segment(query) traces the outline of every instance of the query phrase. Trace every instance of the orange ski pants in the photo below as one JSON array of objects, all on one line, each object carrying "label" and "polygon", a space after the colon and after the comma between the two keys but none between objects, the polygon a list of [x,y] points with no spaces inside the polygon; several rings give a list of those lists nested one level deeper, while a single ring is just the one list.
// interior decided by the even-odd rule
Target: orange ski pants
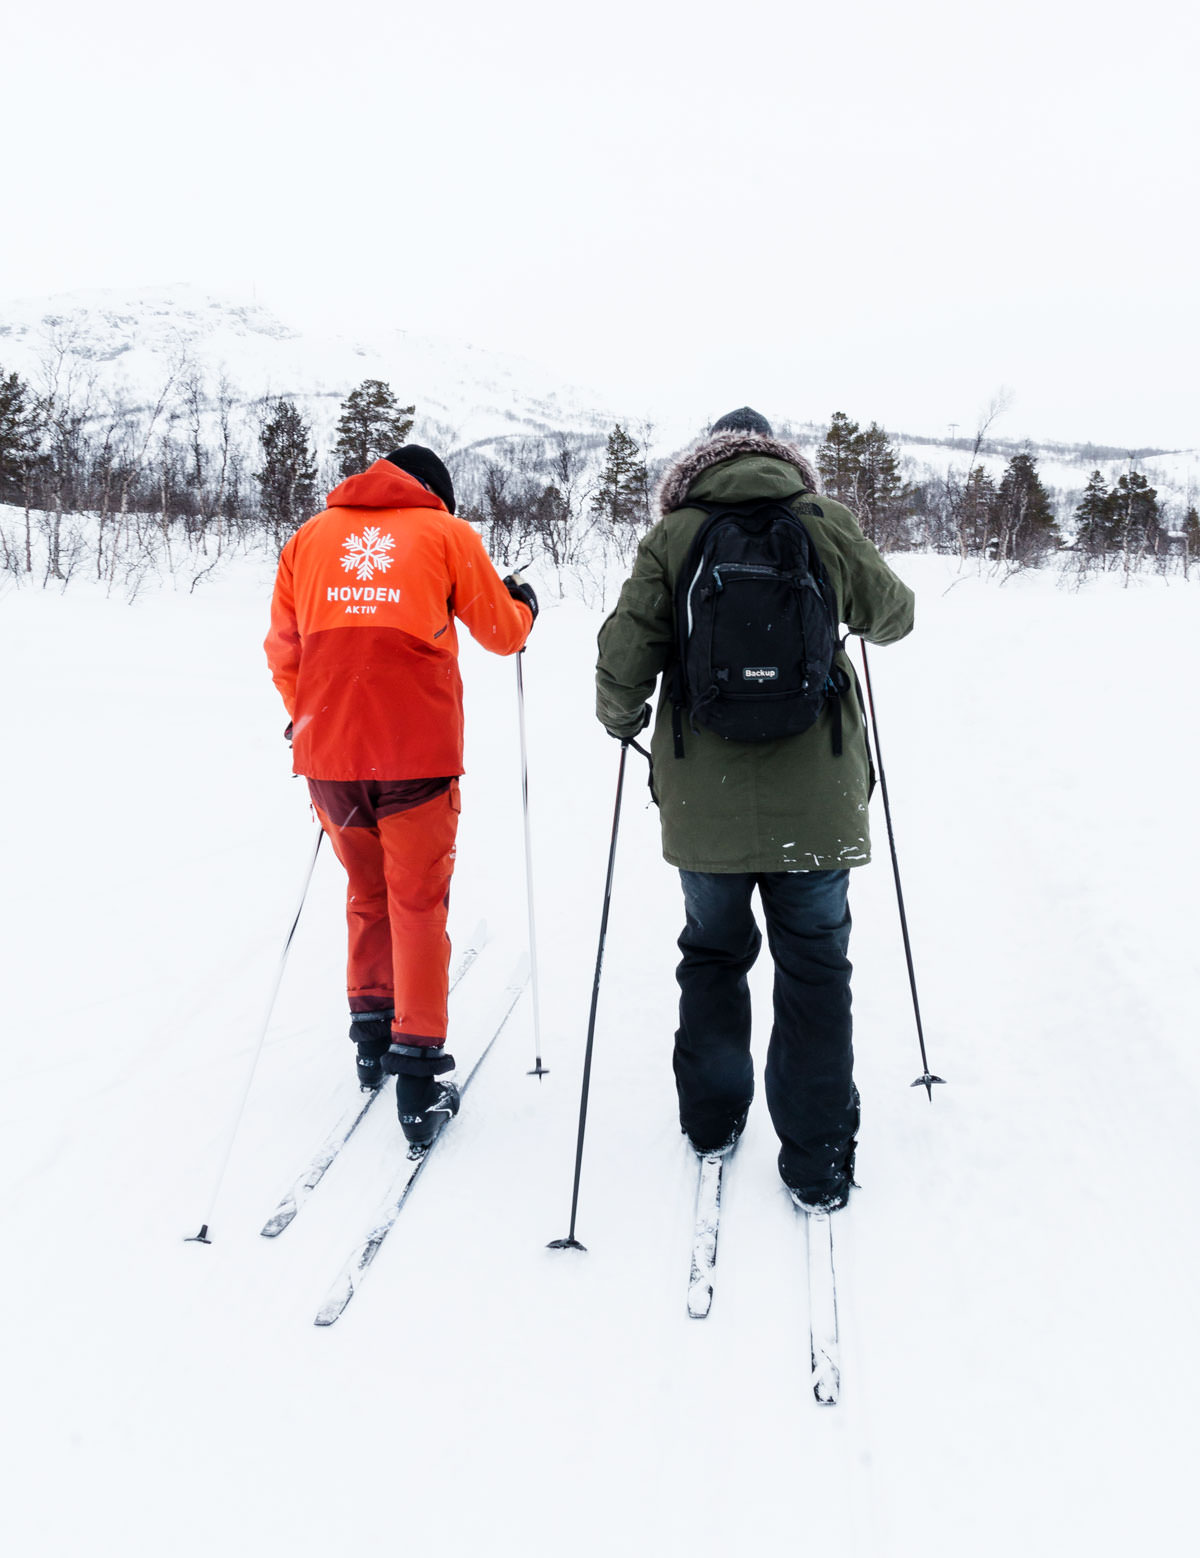
[{"label": "orange ski pants", "polygon": [[348,877],[347,904],[348,940],[347,990],[351,1013],[393,1009],[392,1039],[409,1044],[442,1045],[446,1036],[450,946],[446,926],[460,802],[458,779],[451,779],[445,792],[414,805],[402,799],[406,785],[308,781],[315,810]]}]

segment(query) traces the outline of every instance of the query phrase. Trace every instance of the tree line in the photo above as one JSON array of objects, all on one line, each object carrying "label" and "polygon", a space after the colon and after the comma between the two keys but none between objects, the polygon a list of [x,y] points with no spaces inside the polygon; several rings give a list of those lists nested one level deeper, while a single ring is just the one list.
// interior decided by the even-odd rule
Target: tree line
[{"label": "tree line", "polygon": [[[18,527],[0,525],[0,571],[64,582],[83,571],[133,594],[149,573],[182,564],[191,570],[193,587],[234,547],[279,550],[297,526],[322,506],[325,490],[407,441],[417,412],[381,380],[366,379],[340,402],[330,451],[322,462],[310,424],[290,397],[240,402],[226,380],[210,385],[192,364],[177,362],[152,403],[99,392],[81,360],[62,349],[45,360],[38,389],[0,368],[0,500],[23,511]],[[1200,521],[1192,504],[1172,528],[1146,475],[1131,468],[1111,484],[1096,469],[1072,515],[1057,512],[1030,450],[1012,454],[997,481],[981,458],[995,403],[978,430],[965,470],[950,468],[943,477],[907,477],[897,446],[876,421],[864,426],[837,410],[813,452],[821,491],[847,505],[880,550],[935,550],[1011,568],[1031,566],[1064,551],[1078,570],[1156,567],[1181,554],[1184,568],[1200,554]],[[607,436],[565,433],[488,441],[446,454],[459,496],[458,512],[478,527],[492,556],[504,567],[536,562],[573,577],[585,598],[602,599],[610,562],[627,562],[653,520],[652,492],[665,461],[652,458],[653,428],[614,425]]]},{"label": "tree line", "polygon": [[[1012,453],[997,480],[981,460],[992,409],[975,438],[966,471],[951,468],[943,476],[906,477],[898,448],[877,422],[864,427],[837,410],[814,451],[819,491],[850,507],[869,539],[883,551],[932,550],[1011,569],[1038,565],[1061,553],[1079,570],[1165,566],[1171,557],[1181,557],[1185,569],[1200,556],[1200,519],[1191,503],[1172,529],[1159,496],[1142,473],[1131,469],[1110,485],[1099,470],[1093,472],[1080,503],[1069,513],[1056,511],[1056,500],[1040,478],[1036,456],[1028,449]],[[552,536],[555,561],[600,535],[620,556],[628,556],[656,516],[651,510],[654,481],[665,461],[649,461],[646,444],[617,424],[601,450],[593,440],[598,472],[587,484],[580,480],[587,463],[581,440],[562,439],[549,461],[527,447],[511,446],[486,462],[470,516],[482,527],[494,555],[510,563],[527,547]]]},{"label": "tree line", "polygon": [[998,482],[979,460],[987,425],[977,435],[967,471],[949,470],[944,477],[905,482],[897,452],[876,423],[864,429],[837,411],[816,456],[822,490],[846,503],[857,515],[867,536],[884,550],[912,549],[956,553],[964,560],[977,558],[1010,568],[1041,564],[1052,553],[1065,553],[1078,570],[1122,568],[1127,571],[1150,565],[1162,569],[1173,555],[1181,558],[1185,569],[1200,556],[1200,516],[1191,502],[1171,527],[1163,502],[1144,474],[1132,468],[1110,483],[1099,470],[1094,470],[1065,531],[1052,497],[1039,476],[1036,457],[1028,450],[1011,455]]},{"label": "tree line", "polygon": [[120,394],[100,393],[78,360],[61,351],[43,363],[42,384],[36,390],[16,373],[0,371],[0,501],[24,510],[20,531],[0,526],[0,570],[65,582],[83,570],[110,584],[136,585],[163,564],[172,569],[185,558],[201,579],[229,550],[267,543],[277,551],[296,527],[322,507],[325,487],[360,470],[408,438],[416,407],[400,405],[388,384],[366,379],[340,405],[333,450],[322,471],[310,425],[287,397],[243,403],[225,379],[212,386],[186,361],[175,365],[152,402],[135,402]]}]

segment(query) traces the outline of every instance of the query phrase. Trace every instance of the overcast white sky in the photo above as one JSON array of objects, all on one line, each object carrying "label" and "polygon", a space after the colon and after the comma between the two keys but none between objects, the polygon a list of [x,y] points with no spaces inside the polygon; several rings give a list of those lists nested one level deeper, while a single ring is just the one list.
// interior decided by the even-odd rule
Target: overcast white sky
[{"label": "overcast white sky", "polygon": [[6,121],[0,299],[91,287],[183,281],[256,296],[298,323],[396,326],[448,334],[536,359],[640,414],[683,402],[702,417],[748,401],[776,416],[821,420],[835,408],[906,431],[964,430],[1002,384],[1015,394],[998,434],[1176,447],[1200,445],[1197,285],[1198,23],[1194,4],[1010,0],[992,10],[940,0],[806,4],[776,0],[602,0],[447,0],[431,4],[226,0],[178,10],[155,0],[27,0],[0,22],[0,72]]}]

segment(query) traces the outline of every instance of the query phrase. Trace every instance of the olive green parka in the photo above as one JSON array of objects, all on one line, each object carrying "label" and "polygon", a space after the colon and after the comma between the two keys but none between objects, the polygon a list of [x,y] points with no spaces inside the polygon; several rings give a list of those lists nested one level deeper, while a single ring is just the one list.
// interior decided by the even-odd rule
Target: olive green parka
[{"label": "olive green parka", "polygon": [[[655,795],[660,808],[664,856],[670,864],[695,872],[744,873],[837,869],[865,864],[870,858],[868,801],[873,782],[861,695],[851,661],[840,650],[836,659],[851,683],[843,698],[843,751],[835,756],[829,707],[808,732],[776,741],[740,743],[684,723],[684,757],[675,757],[668,680],[664,677],[651,743]],[[662,518],[641,542],[631,576],[599,634],[596,716],[614,736],[635,735],[658,678],[676,663],[675,584],[706,513],[685,503],[688,496],[712,503],[768,497],[811,501],[817,484],[810,465],[793,445],[757,434],[737,432],[712,437],[675,463],[659,486]],[[888,567],[846,506],[819,495],[820,516],[802,516],[829,576],[843,624],[875,645],[893,644],[912,630],[913,593]]]}]

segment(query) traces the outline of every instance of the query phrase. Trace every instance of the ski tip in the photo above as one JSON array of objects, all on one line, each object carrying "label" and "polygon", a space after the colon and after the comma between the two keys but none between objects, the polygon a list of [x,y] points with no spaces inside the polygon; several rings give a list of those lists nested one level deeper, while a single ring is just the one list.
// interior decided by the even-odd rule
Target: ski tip
[{"label": "ski tip", "polygon": [[572,1249],[585,1252],[587,1247],[576,1239],[570,1237],[550,1242],[546,1248],[555,1250]]},{"label": "ski tip", "polygon": [[689,1290],[687,1307],[689,1317],[695,1319],[707,1318],[710,1312],[713,1298],[713,1287],[707,1283],[701,1283]]},{"label": "ski tip", "polygon": [[297,1214],[298,1208],[293,1198],[289,1196],[286,1200],[281,1203],[260,1231],[261,1236],[267,1238],[277,1237],[281,1232],[289,1226]]},{"label": "ski tip", "polygon": [[339,1285],[330,1295],[314,1319],[314,1326],[327,1327],[335,1323],[347,1306],[354,1293],[353,1283],[348,1278],[344,1284]]},{"label": "ski tip", "polygon": [[508,980],[508,990],[517,992],[522,991],[529,980],[531,971],[531,963],[528,951],[525,951],[517,960],[513,967]]}]

